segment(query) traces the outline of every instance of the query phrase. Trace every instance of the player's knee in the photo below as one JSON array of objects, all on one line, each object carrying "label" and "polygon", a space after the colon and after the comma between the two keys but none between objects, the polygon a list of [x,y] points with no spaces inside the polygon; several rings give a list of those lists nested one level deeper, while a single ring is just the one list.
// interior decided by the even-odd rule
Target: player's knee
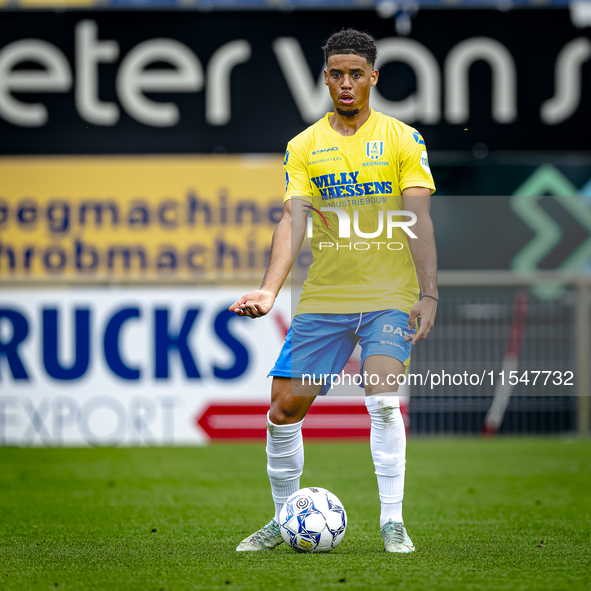
[{"label": "player's knee", "polygon": [[269,420],[275,425],[284,425],[296,423],[302,420],[304,417],[299,415],[301,414],[300,409],[289,408],[283,407],[278,404],[272,404],[269,413]]},{"label": "player's knee", "polygon": [[399,386],[396,380],[390,380],[394,382],[391,384],[386,383],[386,381],[378,383],[377,385],[372,385],[370,382],[366,383],[364,387],[366,396],[373,396],[388,393],[392,393],[398,391]]},{"label": "player's knee", "polygon": [[374,396],[367,396],[365,400],[366,406],[371,416],[387,418],[389,416],[400,413],[400,404],[399,397],[391,395],[376,395]]}]

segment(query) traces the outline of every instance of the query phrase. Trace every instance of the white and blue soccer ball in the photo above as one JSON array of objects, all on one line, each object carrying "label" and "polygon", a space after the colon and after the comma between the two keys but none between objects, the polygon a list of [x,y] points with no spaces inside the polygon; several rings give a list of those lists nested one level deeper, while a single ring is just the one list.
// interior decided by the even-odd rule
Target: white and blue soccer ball
[{"label": "white and blue soccer ball", "polygon": [[347,516],[344,506],[336,496],[326,489],[315,487],[307,487],[299,490],[288,498],[280,513],[280,531],[285,542],[293,549],[300,552],[328,552],[334,549],[343,539],[347,525]]}]

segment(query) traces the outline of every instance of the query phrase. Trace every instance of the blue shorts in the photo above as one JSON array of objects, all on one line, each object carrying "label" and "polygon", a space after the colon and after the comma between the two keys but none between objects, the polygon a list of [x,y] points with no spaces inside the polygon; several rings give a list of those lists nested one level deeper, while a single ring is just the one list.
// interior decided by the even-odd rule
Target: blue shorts
[{"label": "blue shorts", "polygon": [[[409,335],[408,322],[409,314],[396,310],[386,310],[373,312],[350,314],[303,314],[295,316],[293,320],[277,360],[269,376],[300,378],[305,374],[320,376],[327,374],[340,374],[358,343],[361,347],[361,374],[366,358],[373,355],[382,355],[392,357],[400,361],[406,368],[410,361],[411,343],[404,340]],[[330,383],[322,387],[320,395],[325,395],[330,387]]]}]

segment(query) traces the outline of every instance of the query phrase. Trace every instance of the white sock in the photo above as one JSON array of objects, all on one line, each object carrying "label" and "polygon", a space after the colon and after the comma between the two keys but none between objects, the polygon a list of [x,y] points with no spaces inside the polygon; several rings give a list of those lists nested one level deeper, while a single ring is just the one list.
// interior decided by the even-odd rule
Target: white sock
[{"label": "white sock", "polygon": [[294,424],[276,425],[271,422],[267,413],[267,470],[271,485],[272,494],[275,506],[275,513],[274,518],[279,524],[279,514],[288,497],[300,488],[300,477],[303,471],[304,459],[303,441],[301,431],[303,420]]},{"label": "white sock", "polygon": [[397,522],[403,523],[402,512],[402,501],[394,503],[381,503],[380,524],[380,528],[391,519],[392,521]]},{"label": "white sock", "polygon": [[366,397],[365,402],[371,418],[371,424],[370,447],[377,477],[379,494],[381,503],[380,528],[390,519],[402,523],[402,503],[404,487],[406,439],[404,423],[399,406],[399,398],[393,392],[379,395]]}]

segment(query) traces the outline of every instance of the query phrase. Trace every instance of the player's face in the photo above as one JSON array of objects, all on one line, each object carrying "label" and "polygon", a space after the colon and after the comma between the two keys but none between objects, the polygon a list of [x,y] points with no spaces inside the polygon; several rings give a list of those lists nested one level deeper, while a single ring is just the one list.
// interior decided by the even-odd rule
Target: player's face
[{"label": "player's face", "polygon": [[328,57],[327,67],[324,71],[326,85],[327,85],[336,110],[341,116],[352,117],[369,107],[370,88],[377,84],[378,73],[366,59],[360,56],[345,54],[339,54]]}]

